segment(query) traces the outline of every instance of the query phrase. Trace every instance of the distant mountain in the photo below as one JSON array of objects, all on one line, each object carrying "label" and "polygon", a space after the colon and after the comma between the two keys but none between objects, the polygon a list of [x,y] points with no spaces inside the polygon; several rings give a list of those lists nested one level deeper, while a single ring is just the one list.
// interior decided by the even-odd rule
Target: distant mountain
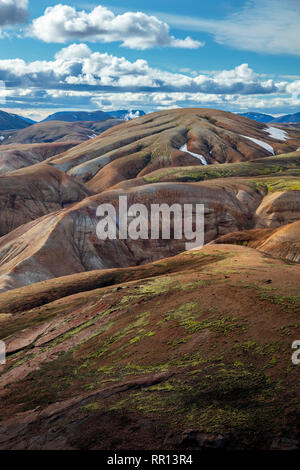
[{"label": "distant mountain", "polygon": [[94,121],[94,122],[107,120],[112,118],[117,119],[121,119],[127,121],[141,116],[145,114],[142,110],[117,110],[108,112],[98,111],[87,112],[83,111],[74,111],[58,112],[53,114],[49,116],[41,122],[57,120],[56,121],[74,122],[79,121]]},{"label": "distant mountain", "polygon": [[112,117],[122,119],[126,121],[134,119],[141,116],[145,115],[145,112],[141,110],[115,110],[117,111],[113,111],[106,113],[108,114]]},{"label": "distant mountain", "polygon": [[58,142],[83,142],[94,138],[109,128],[124,122],[123,120],[118,119],[114,119],[109,116],[106,120],[102,120],[97,122],[92,121],[80,122],[69,122],[52,120],[31,125],[23,129],[3,132],[2,136],[0,132],[0,142],[1,146],[11,144],[30,144]]},{"label": "distant mountain", "polygon": [[281,123],[299,123],[300,121],[300,112],[298,112],[298,113],[281,116],[273,120],[272,122]]},{"label": "distant mountain", "polygon": [[28,121],[28,119],[22,117],[15,114],[5,112],[5,111],[0,110],[0,131],[12,130],[23,129],[31,125],[33,123]]},{"label": "distant mountain", "polygon": [[255,120],[262,123],[265,123],[274,121],[274,116],[261,113],[249,112],[245,113],[238,113],[238,115],[243,116],[250,119]]},{"label": "distant mountain", "polygon": [[19,116],[31,125],[35,124],[38,122],[36,121],[35,121],[29,118],[23,116]]},{"label": "distant mountain", "polygon": [[87,121],[102,121],[112,118],[109,114],[102,111],[84,112],[86,111],[67,111],[65,112],[58,112],[50,115],[45,119],[40,122],[51,121],[62,121],[66,122]]},{"label": "distant mountain", "polygon": [[261,113],[249,112],[245,113],[238,113],[238,115],[263,123],[300,123],[300,112],[293,114],[284,115],[276,118],[273,116]]}]

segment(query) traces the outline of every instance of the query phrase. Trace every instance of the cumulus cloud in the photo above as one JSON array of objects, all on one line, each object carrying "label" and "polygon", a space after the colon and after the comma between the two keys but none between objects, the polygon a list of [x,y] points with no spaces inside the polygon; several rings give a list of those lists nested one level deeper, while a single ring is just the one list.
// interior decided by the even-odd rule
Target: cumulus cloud
[{"label": "cumulus cloud", "polygon": [[46,42],[64,43],[76,39],[91,41],[100,41],[105,43],[112,42],[121,42],[122,46],[134,49],[144,50],[157,46],[195,49],[205,45],[198,41],[192,40],[189,36],[184,39],[178,39],[169,34],[169,25],[154,16],[150,16],[140,12],[127,12],[120,15],[116,15],[107,8],[100,5],[96,7],[90,12],[76,10],[75,8],[67,5],[58,4],[53,7],[48,7],[42,16],[35,19],[31,25],[29,34]]},{"label": "cumulus cloud", "polygon": [[249,0],[237,11],[225,19],[212,20],[204,18],[186,17],[171,15],[161,15],[165,20],[179,28],[210,33],[214,36],[216,42],[239,49],[263,53],[276,54],[289,54],[300,55],[300,15],[299,0]]},{"label": "cumulus cloud", "polygon": [[26,22],[28,17],[28,0],[0,0],[0,27],[7,26],[11,26],[22,23]]},{"label": "cumulus cloud", "polygon": [[72,44],[57,52],[53,60],[26,62],[22,59],[0,60],[0,79],[6,82],[7,102],[16,107],[23,103],[32,106],[53,105],[61,107],[87,106],[94,105],[108,107],[122,107],[125,100],[130,108],[141,107],[150,109],[164,107],[209,105],[213,107],[242,107],[252,103],[255,108],[265,103],[270,107],[283,106],[284,102],[294,106],[298,103],[297,95],[300,90],[300,81],[275,81],[257,73],[247,64],[241,64],[230,70],[214,71],[203,74],[173,73],[149,67],[147,60],[130,61],[123,57],[118,57],[105,53],[94,52],[85,44]]},{"label": "cumulus cloud", "polygon": [[57,52],[53,61],[36,61],[28,63],[21,59],[0,60],[0,80],[6,81],[8,87],[11,83],[18,86],[57,89],[75,89],[79,87],[86,89],[90,88],[99,89],[111,88],[129,90],[135,89],[148,91],[155,89],[162,91],[173,91],[180,90],[217,94],[233,94],[237,93],[242,94],[272,93],[278,91],[277,84],[272,80],[265,80],[245,64],[238,66],[231,70],[191,76],[183,73],[173,73],[151,68],[146,60],[139,59],[133,62],[129,61],[123,57],[117,57],[106,53],[92,52],[86,44],[73,44]]}]

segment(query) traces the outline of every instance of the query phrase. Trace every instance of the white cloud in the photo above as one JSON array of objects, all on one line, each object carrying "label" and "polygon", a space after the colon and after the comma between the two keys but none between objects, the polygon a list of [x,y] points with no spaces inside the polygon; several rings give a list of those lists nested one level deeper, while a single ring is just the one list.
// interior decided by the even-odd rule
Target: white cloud
[{"label": "white cloud", "polygon": [[90,12],[83,11],[78,11],[73,7],[66,5],[59,4],[52,7],[48,7],[42,16],[33,20],[29,34],[46,42],[64,43],[76,39],[90,41],[100,41],[106,43],[120,41],[124,47],[143,50],[158,46],[194,49],[198,48],[204,45],[203,43],[193,40],[189,36],[184,39],[178,39],[169,34],[169,27],[167,23],[161,21],[154,16],[150,16],[140,12],[127,12],[123,14],[116,15],[107,8],[100,5],[96,7]]},{"label": "white cloud", "polygon": [[219,107],[232,110],[251,109],[274,109],[278,112],[287,107],[298,107],[300,103],[297,96],[300,91],[300,81],[275,81],[257,73],[246,64],[241,64],[230,70],[214,71],[203,74],[172,73],[150,67],[147,61],[140,59],[132,62],[123,57],[117,57],[106,53],[92,52],[86,44],[73,44],[58,51],[53,60],[26,62],[22,59],[0,60],[0,80],[7,82],[6,94],[7,104],[16,107],[23,105],[37,108],[53,106],[62,108],[76,107],[85,108],[96,105],[105,108],[143,108],[149,110],[167,107],[202,106]]},{"label": "white cloud", "polygon": [[[193,76],[182,73],[173,73],[151,68],[146,61],[141,59],[131,62],[123,57],[117,57],[106,53],[92,52],[86,44],[73,44],[57,52],[53,61],[37,61],[26,63],[23,59],[0,60],[0,79],[8,83],[13,82],[26,87],[34,86],[39,88],[52,89],[73,89],[79,86],[88,88],[92,87],[105,88],[109,87],[127,89],[137,88],[141,91],[148,88],[164,91],[186,91],[217,94],[243,94],[274,93],[278,91],[277,84],[272,80],[267,80],[254,72],[247,64],[240,65],[231,70],[228,70]],[[283,82],[285,87],[288,82]]]},{"label": "white cloud", "polygon": [[26,22],[28,15],[28,0],[0,0],[0,27],[7,26],[11,26],[22,23]]},{"label": "white cloud", "polygon": [[167,14],[160,14],[160,16],[173,25],[179,28],[210,33],[213,35],[216,42],[239,49],[262,53],[277,54],[289,54],[300,55],[300,15],[299,0],[248,0],[240,10],[226,18],[215,20],[200,18],[179,16]]}]

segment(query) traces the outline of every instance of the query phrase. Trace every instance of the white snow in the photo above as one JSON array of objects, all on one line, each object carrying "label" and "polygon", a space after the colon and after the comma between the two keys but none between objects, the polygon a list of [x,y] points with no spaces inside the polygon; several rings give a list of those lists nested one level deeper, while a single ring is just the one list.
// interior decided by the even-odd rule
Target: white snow
[{"label": "white snow", "polygon": [[288,135],[286,131],[280,129],[275,127],[270,126],[267,128],[263,130],[268,133],[270,136],[276,140],[279,140],[284,141],[287,139]]},{"label": "white snow", "polygon": [[262,141],[258,139],[251,137],[243,135],[240,135],[243,137],[248,139],[252,141],[258,145],[259,145],[267,150],[273,155],[275,155],[275,153],[273,147],[265,142]]},{"label": "white snow", "polygon": [[184,144],[179,150],[185,152],[186,152],[199,159],[203,165],[207,165],[208,164],[204,156],[200,154],[193,153],[189,151],[188,152],[187,145],[188,144]]},{"label": "white snow", "polygon": [[89,139],[93,139],[93,138],[97,137],[97,134],[93,134],[89,136],[88,135]]},{"label": "white snow", "polygon": [[132,111],[134,110],[130,110],[129,113],[128,113],[124,116],[124,120],[127,121],[132,120],[136,118],[140,117],[140,112],[138,110],[135,112]]},{"label": "white snow", "polygon": [[6,138],[4,136],[0,136],[0,141],[2,141]]}]

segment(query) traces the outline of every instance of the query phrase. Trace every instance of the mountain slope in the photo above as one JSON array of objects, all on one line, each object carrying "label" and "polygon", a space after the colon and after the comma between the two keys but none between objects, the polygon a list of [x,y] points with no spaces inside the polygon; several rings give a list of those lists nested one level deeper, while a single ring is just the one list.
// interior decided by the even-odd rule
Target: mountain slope
[{"label": "mountain slope", "polygon": [[281,116],[273,120],[274,123],[300,123],[300,112],[298,112],[298,113]]},{"label": "mountain slope", "polygon": [[249,230],[231,233],[218,238],[213,242],[217,244],[222,244],[226,243],[231,244],[243,244],[268,254],[275,257],[285,259],[294,262],[300,262],[300,222],[298,217],[298,220],[290,224],[281,226],[274,229],[263,229]]},{"label": "mountain slope", "polygon": [[[93,193],[82,184],[57,169],[44,164],[39,164],[20,169],[4,175],[0,176],[0,236],[5,235],[21,225],[39,218],[45,214],[61,209],[81,200]],[[0,265],[6,262],[4,253]],[[20,254],[19,249],[17,249],[15,255]],[[33,240],[28,243],[35,243]]]},{"label": "mountain slope", "polygon": [[52,121],[63,121],[67,122],[86,121],[104,121],[110,118],[108,114],[102,111],[84,112],[86,111],[67,111],[63,112],[57,112],[50,115],[41,122]]},{"label": "mountain slope", "polygon": [[2,145],[5,145],[15,143],[23,144],[40,143],[63,142],[80,142],[92,139],[102,132],[118,124],[123,121],[112,119],[110,117],[106,120],[98,122],[73,122],[49,121],[38,123],[24,129],[13,132],[3,134]]},{"label": "mountain slope", "polygon": [[[127,282],[120,270],[90,272],[91,282],[89,286],[86,274],[80,274],[35,285],[32,292],[39,306],[9,316],[9,306],[16,296],[22,306],[22,294],[28,299],[29,290],[20,289],[0,295],[0,306],[6,301],[5,322],[0,323],[0,333],[7,343],[8,356],[6,366],[1,367],[1,414],[0,449],[175,449],[278,449],[299,447],[299,416],[298,367],[291,365],[291,343],[298,338],[295,317],[299,312],[299,265],[289,264],[265,256],[250,248],[231,245],[217,245],[187,252],[162,262],[133,269],[132,282]],[[59,291],[57,301],[47,300],[47,292],[52,293],[51,285]],[[93,291],[93,279],[98,281]]]},{"label": "mountain slope", "polygon": [[108,115],[114,118],[117,118],[122,119],[127,121],[145,115],[145,112],[141,110],[131,109],[129,110],[121,110],[111,111],[107,112]]},{"label": "mountain slope", "polygon": [[[124,195],[124,191],[111,191],[87,198],[75,205],[37,219],[12,231],[0,239],[0,278],[2,290],[9,289],[56,277],[89,270],[138,265],[178,253],[185,249],[185,239],[180,240],[176,239],[165,240],[161,238],[154,240],[150,239],[136,240],[129,239],[101,240],[96,236],[96,227],[100,219],[96,216],[97,207],[103,203],[110,203],[117,207],[120,195]],[[172,203],[175,201],[182,204],[201,202],[205,205],[206,214],[205,227],[205,241],[208,242],[222,234],[252,227],[252,218],[264,195],[243,184],[222,184],[210,185],[205,183],[187,184],[175,184],[154,184],[127,192],[129,206],[137,200],[148,207],[152,204]],[[247,207],[243,207],[243,199],[247,199]],[[57,263],[57,259],[64,259],[64,263]]]},{"label": "mountain slope", "polygon": [[[263,180],[258,184],[251,181],[229,178],[195,183],[156,183],[126,190],[112,190],[87,198],[76,204],[53,213],[44,209],[42,214],[48,214],[16,229],[0,239],[0,285],[2,291],[65,275],[98,269],[139,265],[181,252],[185,249],[185,239],[155,240],[149,239],[103,240],[97,238],[96,229],[99,219],[96,214],[97,208],[102,203],[110,203],[118,210],[119,196],[127,195],[128,206],[137,201],[150,208],[152,204],[172,203],[187,204],[203,203],[205,207],[205,244],[225,234],[247,229],[265,227],[274,228],[300,219],[300,191],[278,190],[269,194]],[[57,259],[65,259],[63,264],[57,263]]]},{"label": "mountain slope", "polygon": [[23,129],[31,125],[31,122],[24,118],[15,114],[4,112],[5,111],[0,110],[0,131],[7,130]]},{"label": "mountain slope", "polygon": [[209,164],[231,163],[251,160],[276,154],[296,150],[300,144],[300,134],[295,131],[288,131],[283,138],[273,138],[270,134],[270,130],[263,124],[223,111],[204,109],[181,109],[153,113],[115,127],[103,133],[92,141],[81,145],[49,160],[49,162],[69,174],[89,183],[90,187],[96,192],[105,190],[124,180],[139,177],[164,167],[203,166],[203,162]]},{"label": "mountain slope", "polygon": [[238,115],[243,116],[249,119],[255,120],[262,123],[267,123],[271,122],[275,119],[274,116],[262,113],[252,112],[247,112],[245,113],[238,113]]},{"label": "mountain slope", "polygon": [[16,144],[4,145],[0,146],[0,174],[4,174],[9,172],[41,162],[57,154],[64,152],[79,143],[77,142],[54,142],[50,143]]}]

